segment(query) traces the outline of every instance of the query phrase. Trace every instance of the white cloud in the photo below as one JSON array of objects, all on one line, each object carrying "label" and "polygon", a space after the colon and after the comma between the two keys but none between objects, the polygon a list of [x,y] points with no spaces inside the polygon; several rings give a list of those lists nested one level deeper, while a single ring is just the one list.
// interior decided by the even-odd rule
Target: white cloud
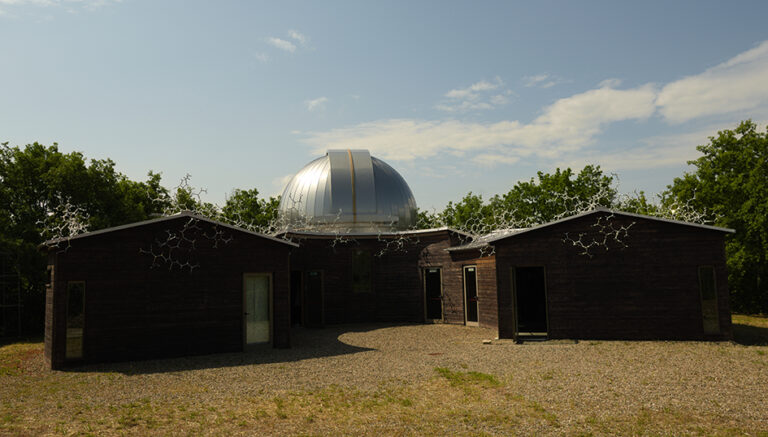
[{"label": "white cloud", "polygon": [[266,54],[262,52],[256,52],[252,55],[256,60],[262,63],[267,63],[269,60],[269,56]]},{"label": "white cloud", "polygon": [[289,41],[274,37],[267,38],[267,42],[271,45],[279,49],[293,53],[297,49],[296,45]]},{"label": "white cloud", "polygon": [[[447,112],[466,112],[472,110],[486,110],[507,104],[509,100],[508,96],[512,94],[511,90],[504,89],[504,82],[497,76],[493,82],[483,81],[477,82],[465,88],[452,89],[443,95],[448,99],[435,105],[435,109]],[[495,95],[491,95],[490,91],[500,90]]]},{"label": "white cloud", "polygon": [[[323,132],[310,132],[304,141],[315,148],[318,153],[331,148],[366,148],[386,159],[407,160],[430,157],[443,153],[459,154],[493,150],[503,154],[507,164],[516,158],[534,155],[550,158],[556,158],[587,147],[608,123],[625,120],[644,119],[654,113],[655,90],[651,84],[633,89],[619,90],[607,86],[559,100],[544,110],[542,115],[527,124],[516,121],[502,121],[494,123],[472,123],[455,120],[435,121],[412,119],[395,119],[381,120]],[[480,162],[486,161],[490,158],[477,157]]]},{"label": "white cloud", "polygon": [[[652,137],[638,141],[634,146],[619,150],[597,151],[590,146],[609,124],[624,121],[644,121],[658,112],[669,122],[680,122],[709,115],[732,113],[739,110],[749,110],[752,119],[768,118],[768,88],[764,84],[768,75],[768,41],[698,75],[688,77],[659,88],[653,83],[620,90],[620,79],[605,79],[596,88],[558,100],[541,110],[541,114],[530,122],[507,120],[491,123],[468,122],[459,120],[385,119],[327,131],[303,133],[304,142],[314,147],[319,153],[329,148],[366,148],[386,159],[406,161],[437,156],[441,154],[470,155],[469,160],[484,166],[515,163],[522,158],[534,156],[554,162],[581,162],[592,160],[612,169],[637,169],[680,165],[697,156],[696,145],[707,143],[707,137],[719,129],[733,127],[729,125],[708,126],[694,132]],[[435,106],[440,110],[455,113],[479,109],[490,109],[506,103],[510,94],[499,78],[494,82],[481,81],[464,88],[453,89],[444,95],[448,99]],[[550,78],[541,76],[532,78],[532,83],[541,85]]]},{"label": "white cloud", "polygon": [[308,40],[306,36],[294,30],[289,30],[288,35],[289,33],[289,37],[297,41],[300,45],[305,46]]},{"label": "white cloud", "polygon": [[325,104],[328,100],[325,96],[310,100],[306,100],[304,103],[307,110],[312,111],[318,110],[322,110],[325,108]]},{"label": "white cloud", "polygon": [[596,135],[600,133],[606,124],[623,120],[646,119],[655,112],[654,101],[656,94],[655,88],[649,84],[633,89],[619,90],[614,88],[609,84],[604,84],[602,87],[561,99],[545,109],[543,114],[531,123],[524,127],[532,141],[538,141],[559,142],[563,144],[582,145],[589,143]]},{"label": "white cloud", "polygon": [[723,63],[709,69],[700,74],[686,77],[668,84],[662,88],[656,101],[660,112],[668,122],[679,123],[705,116],[731,113],[736,111],[753,109],[768,106],[768,41],[764,41],[754,48],[738,55]]},{"label": "white cloud", "polygon": [[526,87],[549,88],[558,84],[565,82],[562,78],[545,73],[531,76],[525,76],[523,79]]},{"label": "white cloud", "polygon": [[471,85],[469,87],[461,89],[455,89],[450,91],[445,94],[446,97],[454,99],[464,99],[468,98],[473,99],[477,97],[477,93],[483,91],[493,90],[497,88],[502,84],[498,77],[496,83],[492,83],[485,81],[481,81]]},{"label": "white cloud", "polygon": [[520,157],[514,156],[510,156],[501,154],[487,153],[482,153],[472,158],[472,161],[482,166],[487,167],[492,167],[496,166],[500,164],[505,164],[509,165],[517,163],[520,159]]},{"label": "white cloud", "polygon": [[494,106],[492,104],[483,102],[473,102],[468,100],[457,104],[441,104],[435,105],[435,109],[447,112],[465,112],[471,110],[480,110],[493,109]]},{"label": "white cloud", "polygon": [[309,40],[309,38],[303,34],[295,30],[288,30],[288,39],[271,36],[264,39],[266,42],[274,47],[287,52],[295,53],[299,46],[305,47]]}]

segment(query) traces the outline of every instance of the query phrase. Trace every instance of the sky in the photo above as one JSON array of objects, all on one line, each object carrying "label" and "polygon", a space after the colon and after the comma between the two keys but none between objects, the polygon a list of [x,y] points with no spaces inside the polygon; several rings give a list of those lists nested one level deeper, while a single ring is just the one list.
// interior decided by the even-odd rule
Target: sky
[{"label": "sky", "polygon": [[720,130],[735,128],[741,120],[752,119],[764,130],[768,115],[768,1],[628,1],[475,1],[299,2],[132,0],[0,0],[0,141],[22,146],[36,141],[48,145],[57,142],[62,152],[80,151],[89,159],[112,159],[120,172],[135,180],[145,180],[148,171],[162,172],[164,186],[174,188],[185,174],[192,174],[192,185],[208,190],[202,199],[221,204],[234,189],[258,189],[263,196],[278,195],[293,174],[328,149],[362,148],[392,165],[408,182],[421,209],[440,209],[471,191],[488,198],[544,171],[595,164],[620,178],[619,191],[657,193],[692,167],[685,163],[701,155],[695,148]]}]

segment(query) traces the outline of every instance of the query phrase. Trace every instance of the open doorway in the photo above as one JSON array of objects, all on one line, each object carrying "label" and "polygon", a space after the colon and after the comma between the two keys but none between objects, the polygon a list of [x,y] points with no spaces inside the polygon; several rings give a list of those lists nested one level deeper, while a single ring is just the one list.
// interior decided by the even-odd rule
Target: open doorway
[{"label": "open doorway", "polygon": [[443,321],[442,285],[442,268],[426,268],[423,270],[425,301],[425,321]]},{"label": "open doorway", "polygon": [[465,317],[465,325],[478,325],[479,321],[478,301],[477,290],[477,270],[476,266],[464,266],[463,270]]},{"label": "open doorway", "polygon": [[516,334],[523,336],[546,336],[548,331],[545,271],[544,267],[538,266],[536,267],[512,267],[511,272],[513,288],[513,299],[515,304],[516,318]]},{"label": "open doorway", "polygon": [[302,288],[302,272],[294,270],[295,271],[291,271],[290,283],[291,297],[291,326],[303,325],[303,315],[302,311],[303,297],[301,292]]},{"label": "open doorway", "polygon": [[308,327],[322,327],[324,323],[323,302],[323,272],[318,270],[307,271],[304,301],[304,324]]}]

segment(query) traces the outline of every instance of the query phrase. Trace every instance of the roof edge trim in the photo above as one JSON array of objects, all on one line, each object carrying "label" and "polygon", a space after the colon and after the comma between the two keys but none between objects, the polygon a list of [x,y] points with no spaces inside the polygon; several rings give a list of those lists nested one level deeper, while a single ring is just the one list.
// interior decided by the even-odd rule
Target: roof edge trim
[{"label": "roof edge trim", "polygon": [[72,236],[47,240],[40,244],[38,248],[50,247],[57,243],[68,241],[99,235],[161,222],[187,217],[203,221],[244,233],[256,236],[295,247],[299,247],[298,244],[282,239],[249,230],[225,223],[211,219],[207,217],[187,211],[183,211],[178,214],[126,224],[108,228],[101,229]]}]

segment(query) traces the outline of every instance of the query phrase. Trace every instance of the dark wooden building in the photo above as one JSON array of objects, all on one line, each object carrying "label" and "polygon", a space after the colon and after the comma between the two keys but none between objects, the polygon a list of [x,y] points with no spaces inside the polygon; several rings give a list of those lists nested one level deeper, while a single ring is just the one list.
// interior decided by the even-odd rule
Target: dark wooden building
[{"label": "dark wooden building", "polygon": [[414,322],[435,321],[464,322],[463,305],[454,291],[462,288],[455,281],[451,259],[446,249],[468,239],[468,235],[446,228],[418,231],[371,234],[342,235],[330,233],[294,233],[287,235],[300,244],[291,257],[293,323],[314,327],[330,324],[368,322]]},{"label": "dark wooden building", "polygon": [[[500,338],[540,337],[554,339],[656,339],[685,340],[726,340],[732,337],[723,236],[733,230],[606,210],[597,210],[531,228],[511,231],[449,249],[454,259],[469,257],[481,250],[493,253],[497,283],[488,285],[488,295],[496,294],[496,307],[489,304],[487,318],[496,320]],[[481,320],[485,315],[481,308]]]},{"label": "dark wooden building", "polygon": [[79,235],[68,240],[47,242],[50,282],[46,292],[45,356],[53,369],[69,364],[166,357],[223,352],[241,351],[249,343],[271,342],[275,347],[289,347],[290,311],[289,253],[297,244],[243,230],[186,213],[178,215]]},{"label": "dark wooden building", "polygon": [[291,231],[277,238],[255,233],[187,213],[79,235],[65,240],[47,242],[50,280],[46,295],[45,354],[54,369],[73,363],[152,358],[243,350],[248,344],[269,342],[276,347],[288,347],[291,326],[321,327],[328,324],[369,322],[448,323],[497,329],[501,338],[722,340],[732,338],[724,245],[727,229],[601,209],[530,228],[502,230],[477,238],[449,228],[413,231],[418,211],[409,187],[393,168],[362,150],[335,150],[311,162],[290,181],[281,198],[280,215]]}]

